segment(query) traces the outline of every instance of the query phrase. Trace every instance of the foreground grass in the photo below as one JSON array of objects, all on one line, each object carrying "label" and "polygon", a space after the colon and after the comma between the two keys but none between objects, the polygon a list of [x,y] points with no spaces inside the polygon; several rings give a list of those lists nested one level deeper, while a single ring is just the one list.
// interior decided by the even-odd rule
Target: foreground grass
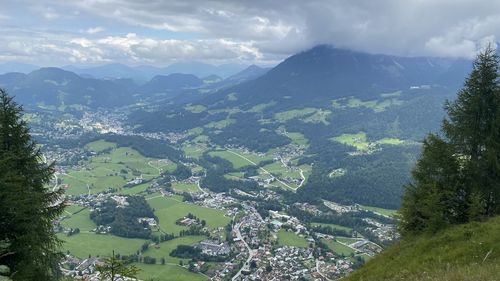
[{"label": "foreground grass", "polygon": [[408,239],[392,247],[369,262],[361,269],[345,279],[349,281],[360,280],[440,280],[448,281],[455,280],[500,280],[500,244],[498,240],[500,233],[500,217],[496,217],[482,223],[473,223],[452,227],[433,235],[424,235]]}]

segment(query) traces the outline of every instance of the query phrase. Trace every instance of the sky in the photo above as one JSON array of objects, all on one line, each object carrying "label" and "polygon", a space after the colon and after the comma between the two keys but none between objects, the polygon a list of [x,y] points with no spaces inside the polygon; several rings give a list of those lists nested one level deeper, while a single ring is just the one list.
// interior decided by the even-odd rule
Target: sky
[{"label": "sky", "polygon": [[215,64],[231,63],[269,65],[275,64],[289,56],[319,44],[327,44],[360,51],[405,56],[430,56],[472,58],[485,44],[491,43],[495,44],[500,37],[500,1],[496,0],[289,0],[252,0],[248,1],[228,0],[148,0],[0,0],[0,62],[16,61],[44,66],[79,65],[97,65],[111,63],[164,66],[175,62],[198,61]]}]

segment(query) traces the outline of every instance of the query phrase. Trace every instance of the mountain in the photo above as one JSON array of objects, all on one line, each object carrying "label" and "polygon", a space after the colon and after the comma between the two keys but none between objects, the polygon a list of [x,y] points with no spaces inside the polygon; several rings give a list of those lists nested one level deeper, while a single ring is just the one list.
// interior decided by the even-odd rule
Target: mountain
[{"label": "mountain", "polygon": [[171,94],[176,93],[182,90],[196,88],[201,86],[204,82],[199,78],[191,74],[186,74],[176,73],[165,76],[161,75],[156,76],[147,83],[141,86],[139,90],[141,93],[150,95],[153,94],[169,93]]},{"label": "mountain", "polygon": [[98,79],[120,79],[125,78],[132,79],[139,83],[143,83],[147,81],[156,74],[161,72],[161,69],[157,68],[148,69],[142,68],[131,67],[123,64],[116,63],[114,64],[110,64],[93,67],[85,68],[81,68],[73,66],[64,66],[63,69],[76,73],[82,76],[87,76],[92,77]]},{"label": "mountain", "polygon": [[[205,139],[209,139],[209,145],[243,147],[251,151],[266,153],[295,142],[296,133],[305,139],[307,157],[298,158],[297,162],[314,166],[306,183],[294,193],[294,200],[316,202],[319,198],[347,204],[356,203],[392,209],[399,208],[403,185],[411,181],[410,172],[420,152],[419,142],[430,132],[437,131],[444,116],[443,105],[446,99],[454,99],[456,91],[473,64],[469,61],[453,59],[414,57],[402,57],[362,53],[322,45],[289,57],[274,68],[266,72],[253,66],[242,73],[262,75],[235,85],[228,83],[220,86],[216,83],[178,94],[175,99],[150,109],[138,109],[129,116],[130,125],[139,131],[148,132],[197,131]],[[337,177],[328,176],[338,168],[348,172]],[[213,91],[203,91],[210,86]]]},{"label": "mountain", "polygon": [[[181,63],[175,63],[165,67],[158,67],[145,65],[139,66],[129,66],[117,63],[103,65],[92,67],[80,67],[69,65],[61,67],[62,69],[73,72],[82,76],[90,77],[100,79],[108,79],[129,78],[140,84],[145,83],[150,80],[155,76],[160,75],[167,75],[176,73],[191,74],[200,77],[206,77],[212,75],[216,75],[225,78],[230,76],[244,69],[247,65],[233,64],[214,65],[198,62],[183,62]],[[32,69],[33,71],[36,67]]]},{"label": "mountain", "polygon": [[451,59],[418,57],[402,57],[362,53],[350,50],[340,49],[325,45],[321,45],[290,57],[257,79],[243,83],[225,90],[210,98],[208,102],[214,102],[233,92],[238,99],[237,103],[243,103],[256,104],[273,100],[288,103],[300,103],[309,101],[340,98],[350,96],[366,99],[378,93],[392,91],[396,89],[408,89],[413,86],[430,85],[438,85],[445,88],[449,91],[455,91],[462,83],[463,79],[470,70],[472,65],[471,61]]},{"label": "mountain", "polygon": [[262,68],[253,64],[245,69],[231,76],[226,79],[228,81],[234,82],[236,84],[254,79],[259,77],[267,73],[271,68]]},{"label": "mountain", "polygon": [[374,281],[417,280],[439,280],[443,281],[460,280],[498,280],[500,269],[500,245],[497,238],[500,234],[500,217],[496,217],[484,222],[477,222],[451,227],[435,234],[426,234],[401,241],[371,260],[364,266],[350,276],[340,280],[352,281],[370,280]]},{"label": "mountain", "polygon": [[23,104],[33,105],[43,103],[48,105],[73,104],[79,104],[94,107],[99,107],[123,105],[133,102],[131,83],[116,83],[111,80],[103,80],[88,78],[84,78],[74,73],[58,68],[50,67],[36,70],[27,74],[11,73],[0,75],[0,86],[6,88],[10,94],[16,96],[16,100]]},{"label": "mountain", "polygon": [[198,62],[181,62],[172,64],[162,69],[162,74],[169,74],[176,73],[191,74],[195,75],[199,77],[203,77],[211,75],[217,75],[221,77],[225,78],[234,74],[246,68],[246,65],[236,64],[229,64],[215,65]]}]

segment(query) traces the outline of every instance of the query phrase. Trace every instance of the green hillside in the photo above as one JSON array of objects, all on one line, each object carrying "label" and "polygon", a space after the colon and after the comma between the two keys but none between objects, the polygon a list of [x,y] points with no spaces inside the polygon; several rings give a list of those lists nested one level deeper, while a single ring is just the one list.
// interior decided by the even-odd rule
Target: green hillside
[{"label": "green hillside", "polygon": [[500,244],[498,238],[500,234],[500,217],[495,217],[480,223],[475,222],[448,228],[433,235],[426,235],[410,238],[390,248],[382,254],[371,260],[363,267],[350,276],[341,280],[350,281],[358,281],[365,280],[369,281],[386,280],[439,280],[447,281],[456,280],[500,280]]}]

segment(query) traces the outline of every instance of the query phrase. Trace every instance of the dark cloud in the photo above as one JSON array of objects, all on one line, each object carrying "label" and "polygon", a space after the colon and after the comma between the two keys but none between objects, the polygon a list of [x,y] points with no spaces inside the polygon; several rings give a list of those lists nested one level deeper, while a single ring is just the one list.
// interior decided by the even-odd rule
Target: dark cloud
[{"label": "dark cloud", "polygon": [[[0,59],[17,58],[27,58],[31,55],[39,53],[48,60],[53,52],[55,61],[65,57],[69,62],[94,63],[113,61],[138,64],[142,63],[163,64],[178,60],[203,60],[217,63],[236,61],[264,63],[274,63],[296,52],[317,44],[329,44],[368,52],[415,56],[420,55],[462,57],[472,57],[486,42],[496,42],[500,35],[500,1],[448,0],[368,0],[364,1],[342,0],[306,1],[302,0],[280,1],[256,0],[252,1],[174,0],[165,1],[127,0],[91,0],[69,1],[57,0],[37,1],[25,0],[18,2],[19,7],[30,7],[31,14],[37,16],[39,23],[32,33],[36,36],[24,37],[15,32],[16,28],[31,29],[21,23],[23,16],[12,17],[8,12],[0,12],[0,23],[6,22],[13,26],[11,32],[0,29],[0,34],[12,42],[11,46],[0,46]],[[57,32],[57,23],[65,26],[65,33]],[[7,11],[15,12],[17,8],[10,4]],[[18,50],[23,45],[25,50]]]}]

